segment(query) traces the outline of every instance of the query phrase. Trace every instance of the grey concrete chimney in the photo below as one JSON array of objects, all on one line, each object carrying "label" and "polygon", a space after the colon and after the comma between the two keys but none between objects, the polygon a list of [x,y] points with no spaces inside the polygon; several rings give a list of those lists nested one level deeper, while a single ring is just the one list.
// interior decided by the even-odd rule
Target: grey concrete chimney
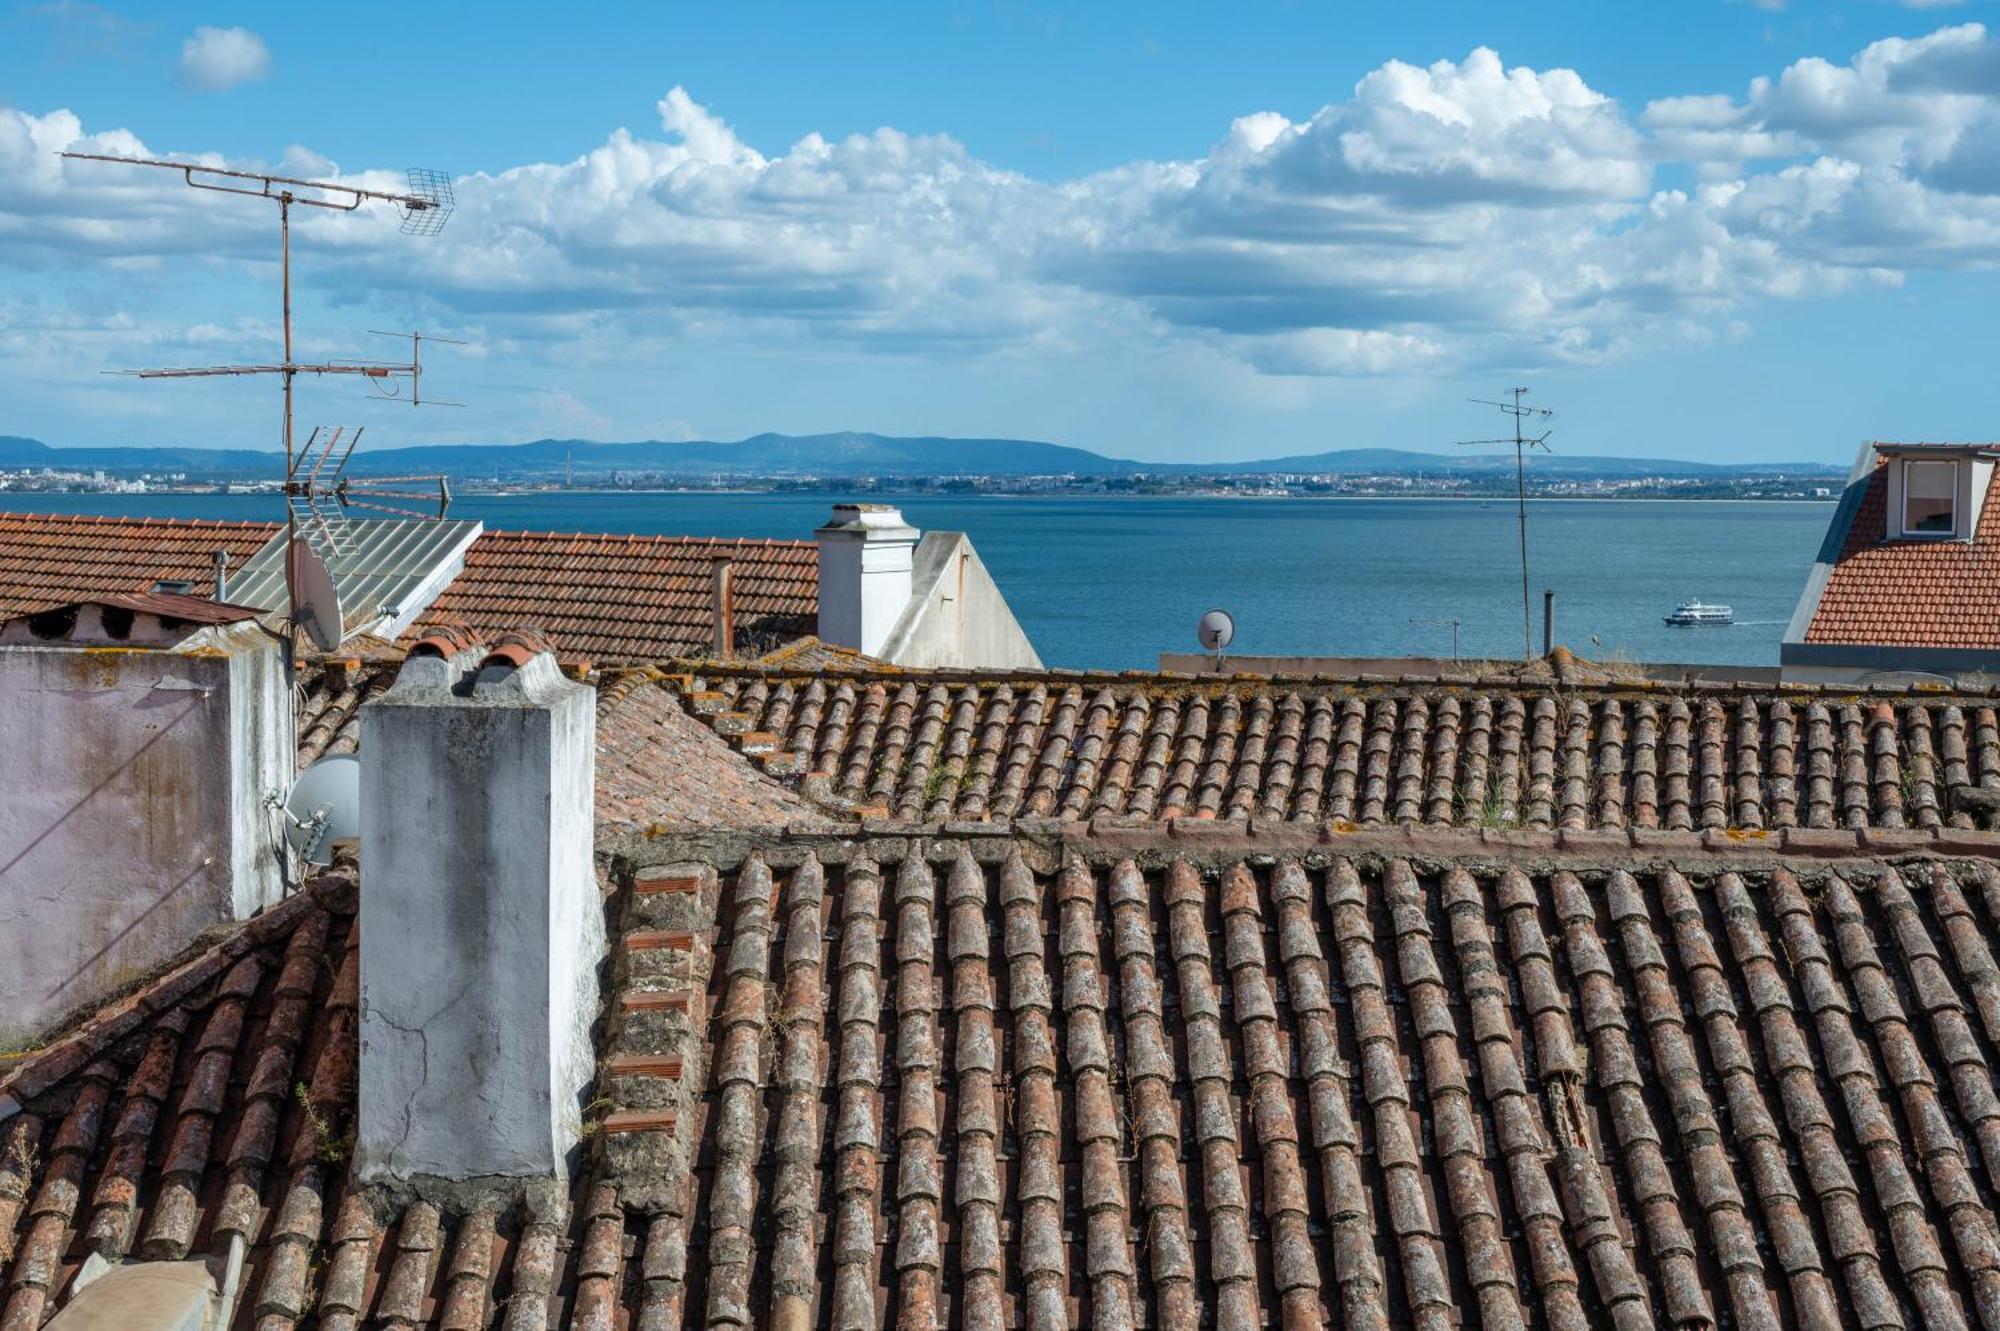
[{"label": "grey concrete chimney", "polygon": [[287,789],[296,763],[289,692],[276,646],[245,611],[191,597],[147,593],[106,597],[0,621],[0,749],[6,776],[0,795],[0,1049],[21,1047],[171,963],[212,927],[248,918],[281,899],[283,887],[278,824],[264,800]]},{"label": "grey concrete chimney", "polygon": [[505,641],[489,654],[411,655],[392,688],[362,709],[361,1038],[357,1171],[364,1178],[567,1177],[566,1156],[581,1140],[581,1097],[594,1072],[590,1028],[599,1008],[596,969],[604,950],[604,921],[593,870],[594,692],[561,676],[553,656],[526,641]]},{"label": "grey concrete chimney", "polygon": [[824,641],[873,655],[880,650],[911,598],[915,546],[921,533],[906,523],[898,507],[873,504],[842,504],[834,506],[831,522],[816,530],[819,552],[819,590],[818,635]]}]

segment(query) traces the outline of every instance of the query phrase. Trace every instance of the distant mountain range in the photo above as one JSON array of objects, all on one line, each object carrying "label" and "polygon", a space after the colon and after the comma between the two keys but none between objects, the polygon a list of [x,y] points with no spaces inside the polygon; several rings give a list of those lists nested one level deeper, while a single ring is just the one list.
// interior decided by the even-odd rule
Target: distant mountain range
[{"label": "distant mountain range", "polygon": [[[1243,462],[1156,463],[1110,458],[1085,449],[1033,440],[894,437],[857,431],[803,436],[764,433],[736,442],[606,442],[546,439],[516,444],[420,445],[359,451],[347,467],[356,476],[439,472],[458,479],[551,477],[570,471],[583,478],[631,471],[681,477],[802,478],[928,476],[1009,477],[1068,474],[1084,477],[1247,475],[1286,473],[1419,476],[1482,475],[1513,468],[1513,454],[1437,454],[1385,448],[1358,448]],[[59,448],[25,437],[0,436],[0,469],[104,470],[111,474],[183,472],[194,478],[239,480],[274,477],[280,468],[275,454],[259,450],[132,446]],[[1529,469],[1540,477],[1619,479],[1842,476],[1846,466],[1814,462],[1718,464],[1678,460],[1555,454],[1532,454]]]}]

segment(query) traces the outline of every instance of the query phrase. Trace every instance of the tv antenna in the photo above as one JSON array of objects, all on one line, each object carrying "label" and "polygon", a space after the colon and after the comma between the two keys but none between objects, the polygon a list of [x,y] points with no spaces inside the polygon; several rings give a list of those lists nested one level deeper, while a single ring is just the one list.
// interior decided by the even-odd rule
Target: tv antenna
[{"label": "tv antenna", "polygon": [[1449,627],[1452,634],[1452,658],[1455,663],[1460,659],[1459,644],[1461,621],[1457,618],[1411,618],[1407,621],[1411,626],[1440,628]]},{"label": "tv antenna", "polygon": [[1524,386],[1509,389],[1510,401],[1470,399],[1474,403],[1496,407],[1514,418],[1514,433],[1512,438],[1457,441],[1462,446],[1487,446],[1511,443],[1515,449],[1517,466],[1517,502],[1521,571],[1521,588],[1524,642],[1523,660],[1531,660],[1533,655],[1532,642],[1525,490],[1525,452],[1531,448],[1548,452],[1546,441],[1553,430],[1546,430],[1537,437],[1524,434],[1524,420],[1528,418],[1550,418],[1555,414],[1552,410],[1524,405],[1522,399],[1530,390]]},{"label": "tv antenna", "polygon": [[[277,204],[280,224],[282,359],[274,363],[126,371],[138,378],[181,378],[275,374],[281,381],[283,401],[282,436],[286,466],[288,575],[298,561],[292,557],[301,510],[318,517],[311,492],[300,493],[300,485],[310,486],[338,441],[336,430],[308,478],[300,480],[301,460],[294,447],[294,381],[298,375],[358,375],[387,396],[400,396],[399,378],[410,379],[412,405],[420,404],[421,334],[412,334],[411,359],[406,363],[342,360],[308,363],[294,359],[290,262],[290,214],[294,206],[355,213],[364,203],[389,203],[398,209],[404,234],[431,236],[438,234],[454,210],[455,198],[448,174],[416,167],[407,171],[408,192],[372,190],[351,185],[232,170],[198,163],[63,151],[63,158],[179,171],[190,188],[269,200]],[[301,608],[300,591],[287,576],[287,669],[289,673],[292,629],[297,627]],[[327,528],[323,515],[317,525]]]}]

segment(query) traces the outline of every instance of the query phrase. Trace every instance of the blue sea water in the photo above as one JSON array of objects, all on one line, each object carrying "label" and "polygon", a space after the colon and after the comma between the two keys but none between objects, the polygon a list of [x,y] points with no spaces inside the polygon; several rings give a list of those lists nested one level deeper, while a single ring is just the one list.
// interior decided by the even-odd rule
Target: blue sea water
[{"label": "blue sea water", "polygon": [[[967,531],[1048,665],[1100,669],[1153,668],[1161,651],[1193,651],[1195,621],[1208,607],[1226,607],[1237,622],[1234,654],[1450,655],[1451,629],[1412,621],[1459,619],[1462,656],[1518,656],[1521,637],[1516,513],[1512,503],[1456,500],[914,497],[901,501],[908,519],[924,529]],[[1528,506],[1535,645],[1539,647],[1542,588],[1557,593],[1557,638],[1582,655],[1652,661],[1770,665],[1834,507],[1826,502],[1550,501]],[[462,497],[451,512],[499,527],[628,533],[809,538],[838,495],[570,493]],[[277,500],[254,496],[0,495],[0,509],[238,519],[278,517]],[[1728,628],[1669,628],[1661,617],[1689,596],[1733,605],[1738,623]]]}]

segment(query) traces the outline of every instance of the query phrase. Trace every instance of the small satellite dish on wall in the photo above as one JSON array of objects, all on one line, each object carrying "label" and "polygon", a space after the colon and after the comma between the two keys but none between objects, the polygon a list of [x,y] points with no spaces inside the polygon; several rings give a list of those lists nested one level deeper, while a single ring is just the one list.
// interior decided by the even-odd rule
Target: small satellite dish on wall
[{"label": "small satellite dish on wall", "polygon": [[1200,643],[1204,650],[1220,653],[1233,640],[1234,626],[1233,618],[1225,611],[1220,609],[1211,609],[1202,615],[1198,623],[1197,634]]},{"label": "small satellite dish on wall", "polygon": [[308,864],[321,865],[332,863],[334,842],[361,836],[360,759],[348,753],[322,757],[296,779],[285,801],[285,837],[295,852]]},{"label": "small satellite dish on wall", "polygon": [[294,621],[321,651],[332,651],[340,645],[344,635],[344,622],[339,598],[332,576],[323,559],[303,537],[294,537],[287,550],[286,579]]}]

